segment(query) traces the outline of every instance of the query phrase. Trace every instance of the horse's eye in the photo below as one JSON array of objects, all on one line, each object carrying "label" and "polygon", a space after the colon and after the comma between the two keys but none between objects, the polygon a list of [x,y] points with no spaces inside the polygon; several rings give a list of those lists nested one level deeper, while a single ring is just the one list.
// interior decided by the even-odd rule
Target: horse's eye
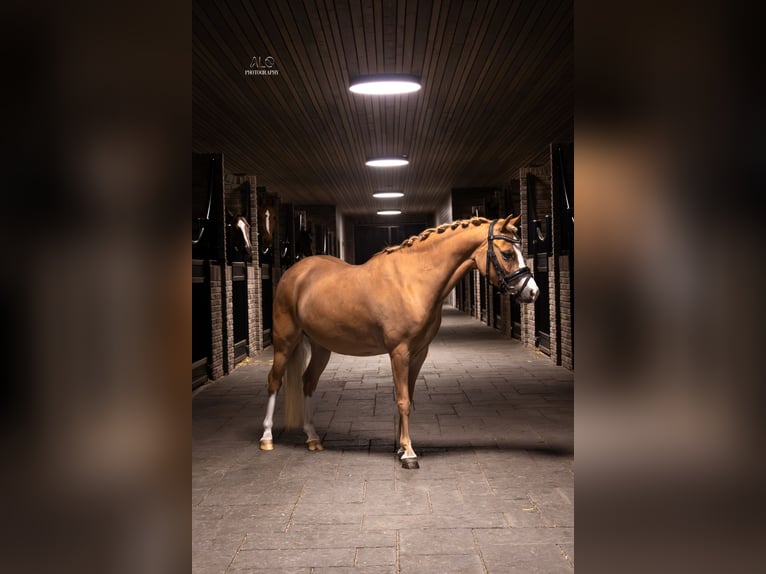
[{"label": "horse's eye", "polygon": [[513,251],[501,251],[501,254],[504,259],[509,260],[511,259],[513,255]]}]

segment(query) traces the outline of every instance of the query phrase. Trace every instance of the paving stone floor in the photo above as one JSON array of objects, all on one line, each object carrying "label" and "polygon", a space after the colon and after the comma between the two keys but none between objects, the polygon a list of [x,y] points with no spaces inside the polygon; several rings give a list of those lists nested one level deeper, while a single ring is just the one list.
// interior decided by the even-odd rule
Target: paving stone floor
[{"label": "paving stone floor", "polygon": [[347,572],[380,573],[548,573],[572,571],[574,542],[573,374],[453,308],[445,306],[441,330],[433,342],[416,387],[410,433],[420,462],[420,470],[403,470],[394,453],[396,415],[388,356],[364,358],[333,355],[315,393],[315,424],[327,450],[308,453],[302,433],[282,431],[282,400],[277,401],[274,452],[259,451],[271,348],[223,378],[198,390],[193,399],[193,463],[192,468],[193,572],[198,573],[248,572],[299,573]]}]

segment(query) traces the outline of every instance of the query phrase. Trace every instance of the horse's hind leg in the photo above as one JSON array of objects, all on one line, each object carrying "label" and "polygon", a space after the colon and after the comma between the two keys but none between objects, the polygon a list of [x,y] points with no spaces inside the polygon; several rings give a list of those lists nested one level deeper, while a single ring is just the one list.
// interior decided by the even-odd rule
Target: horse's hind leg
[{"label": "horse's hind leg", "polygon": [[268,375],[268,399],[266,413],[263,423],[264,427],[264,431],[260,441],[260,446],[261,450],[273,450],[274,447],[273,442],[272,432],[274,412],[276,403],[277,392],[281,386],[287,360],[287,353],[275,349],[272,367]]},{"label": "horse's hind leg", "polygon": [[324,449],[322,444],[313,424],[313,405],[312,396],[322,372],[324,371],[331,355],[330,351],[311,340],[311,359],[307,368],[303,375],[304,405],[304,431],[307,436],[307,446],[310,451],[320,451]]},{"label": "horse's hind leg", "polygon": [[277,394],[281,386],[287,363],[292,353],[299,342],[302,335],[299,329],[296,328],[292,329],[288,329],[290,337],[278,336],[275,334],[273,343],[274,345],[274,356],[272,366],[268,375],[268,397],[266,413],[263,423],[264,427],[264,431],[260,441],[260,446],[261,450],[273,450],[274,447],[272,435],[273,420]]}]

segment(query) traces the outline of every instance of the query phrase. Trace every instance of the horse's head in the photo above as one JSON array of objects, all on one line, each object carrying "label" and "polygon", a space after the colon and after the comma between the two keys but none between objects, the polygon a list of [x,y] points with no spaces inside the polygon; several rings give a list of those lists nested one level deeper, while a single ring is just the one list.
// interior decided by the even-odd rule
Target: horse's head
[{"label": "horse's head", "polygon": [[[499,288],[501,293],[508,292],[521,303],[533,303],[539,295],[539,289],[529,268],[527,267],[520,248],[521,243],[518,234],[518,230],[515,226],[520,217],[510,215],[506,218],[493,221],[489,223],[486,242],[476,251],[474,258],[481,273],[487,277],[491,283]],[[487,263],[482,265],[483,260]]]},{"label": "horse's head", "polygon": [[235,251],[248,260],[252,255],[252,247],[250,239],[250,226],[246,218],[241,216],[236,216],[227,211],[227,216],[228,236]]}]

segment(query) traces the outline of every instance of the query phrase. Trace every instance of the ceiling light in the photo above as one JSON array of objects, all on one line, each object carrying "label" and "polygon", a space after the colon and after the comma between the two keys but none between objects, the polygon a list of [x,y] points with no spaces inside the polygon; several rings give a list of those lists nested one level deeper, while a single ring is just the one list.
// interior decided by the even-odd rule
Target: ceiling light
[{"label": "ceiling light", "polygon": [[378,198],[384,199],[385,198],[396,198],[403,197],[404,194],[401,192],[375,192],[377,193],[373,193],[373,197]]},{"label": "ceiling light", "polygon": [[386,157],[371,158],[366,161],[366,166],[379,167],[390,167],[407,165],[410,162],[403,156],[388,156]]},{"label": "ceiling light", "polygon": [[377,212],[378,215],[397,215],[401,214],[401,210],[382,210]]},{"label": "ceiling light", "polygon": [[415,76],[400,74],[378,74],[361,76],[352,79],[349,88],[354,93],[370,95],[384,95],[408,93],[415,92],[421,88],[420,80]]}]

